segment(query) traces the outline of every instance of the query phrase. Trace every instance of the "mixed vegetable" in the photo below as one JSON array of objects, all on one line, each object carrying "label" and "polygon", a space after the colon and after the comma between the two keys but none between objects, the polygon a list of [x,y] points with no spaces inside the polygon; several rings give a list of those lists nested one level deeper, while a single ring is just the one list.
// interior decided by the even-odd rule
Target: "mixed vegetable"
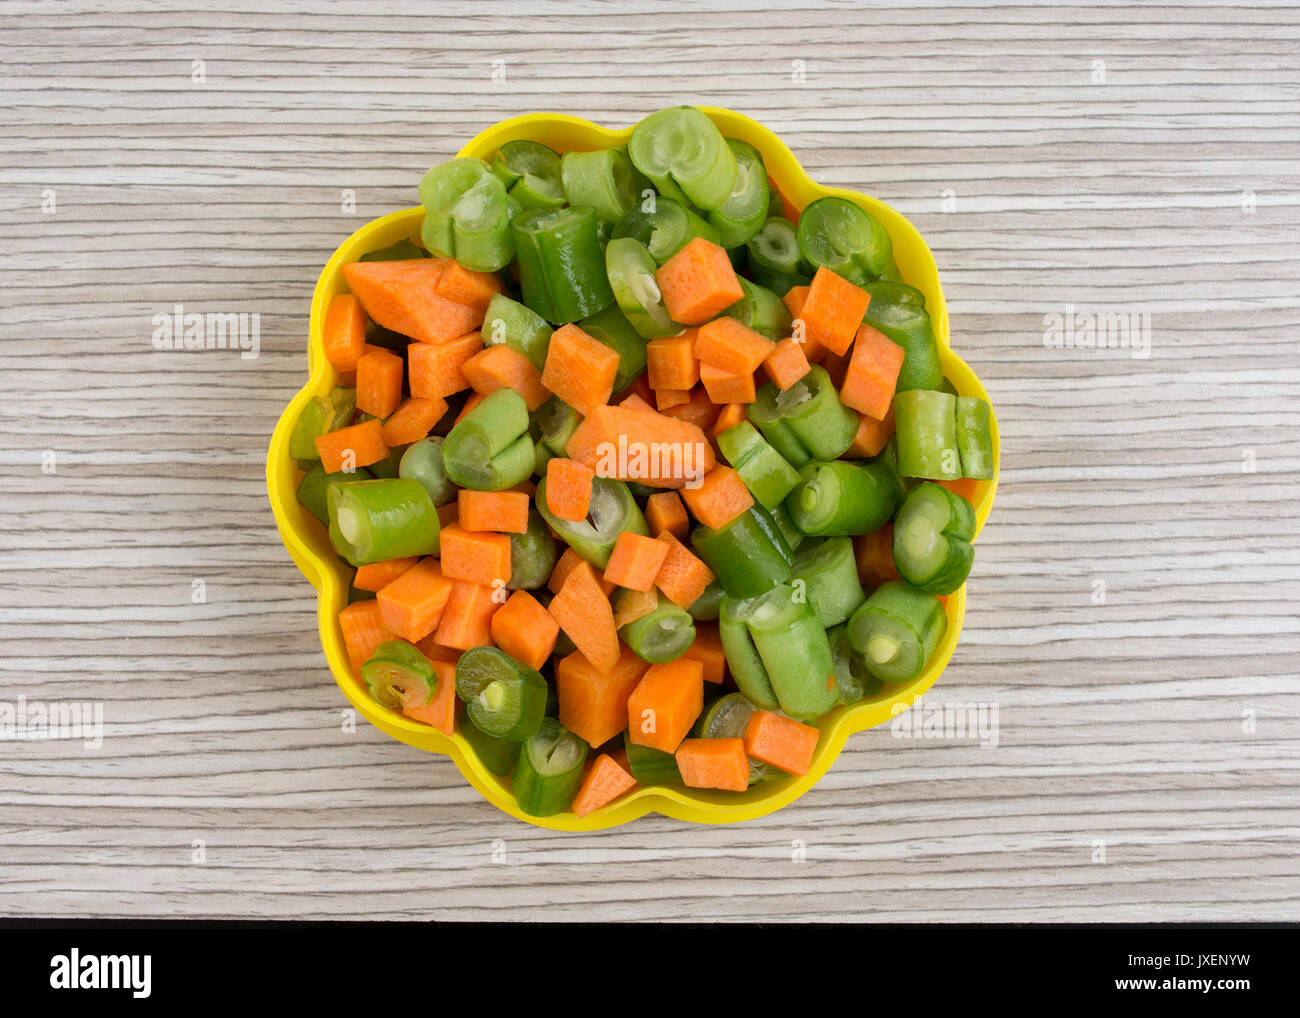
[{"label": "mixed vegetable", "polygon": [[898,276],[887,230],[853,202],[825,197],[798,211],[781,197],[754,147],[723,135],[703,112],[683,106],[646,117],[624,148],[561,154],[533,141],[509,141],[490,161],[458,157],[431,169],[418,186],[425,214],[420,235],[342,267],[350,292],[332,298],[324,324],[324,353],[339,374],[338,387],[306,405],[290,446],[304,470],[297,496],[356,574],[339,622],[353,671],[378,704],[465,740],[487,770],[508,779],[522,812],[590,814],[640,784],[731,790],[810,769],[825,714],[919,676],[948,628],[944,602],[971,571],[975,481],[993,476],[988,404],[956,395],[943,377],[925,298]]}]

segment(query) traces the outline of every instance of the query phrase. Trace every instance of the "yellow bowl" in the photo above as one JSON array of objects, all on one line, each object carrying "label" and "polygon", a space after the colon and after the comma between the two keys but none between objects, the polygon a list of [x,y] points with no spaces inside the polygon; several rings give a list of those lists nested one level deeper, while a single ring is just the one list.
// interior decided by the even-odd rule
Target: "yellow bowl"
[{"label": "yellow bowl", "polygon": [[[346,604],[351,571],[335,554],[324,528],[297,504],[295,494],[299,471],[289,452],[289,436],[301,410],[313,396],[327,394],[336,383],[336,371],[322,353],[322,327],[330,298],[347,290],[340,266],[402,239],[418,239],[423,209],[397,211],[362,226],[335,251],[320,275],[312,301],[308,350],[309,379],[283,412],[270,442],[267,465],[268,491],[278,527],[293,560],[318,591],[317,615],[324,653],[337,684],[354,708],[376,727],[408,745],[449,756],[468,781],[492,804],[522,821],[552,829],[593,830],[616,826],[651,812],[693,822],[719,823],[753,819],[782,807],[809,790],[835,761],[850,734],[888,721],[932,685],[951,658],[961,631],[965,601],[965,586],[947,599],[948,631],[922,675],[910,683],[889,685],[877,696],[834,711],[817,722],[822,732],[811,769],[806,775],[766,781],[742,793],[662,786],[640,787],[583,819],[569,812],[541,819],[523,814],[504,780],[483,767],[460,734],[450,736],[375,704],[351,669],[336,615]],[[933,256],[918,231],[899,213],[874,198],[846,190],[823,187],[810,179],[788,147],[766,127],[734,111],[701,106],[726,136],[742,139],[757,147],[781,192],[799,209],[823,196],[836,195],[858,203],[889,230],[900,275],[924,294],[938,343],[943,372],[960,394],[988,398],[980,380],[949,347],[947,312]],[[489,159],[504,142],[519,139],[539,141],[558,151],[599,149],[625,144],[632,129],[610,130],[574,116],[540,113],[511,118],[486,129],[466,145],[458,155]],[[996,489],[1000,452],[996,416],[990,414],[995,478],[978,483],[972,497],[979,532],[989,513]]]}]

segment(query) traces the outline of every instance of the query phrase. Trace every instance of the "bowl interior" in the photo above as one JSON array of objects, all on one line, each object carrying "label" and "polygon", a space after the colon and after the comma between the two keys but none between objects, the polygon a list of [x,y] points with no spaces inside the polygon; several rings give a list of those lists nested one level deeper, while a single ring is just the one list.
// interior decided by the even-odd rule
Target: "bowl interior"
[{"label": "bowl interior", "polygon": [[[887,721],[931,686],[954,652],[964,615],[965,586],[947,598],[948,630],[925,671],[914,682],[889,685],[878,695],[826,715],[817,723],[822,733],[811,770],[805,775],[767,781],[741,793],[665,787],[639,788],[584,819],[568,813],[546,818],[529,817],[518,809],[507,782],[483,768],[460,735],[450,736],[376,705],[351,670],[336,616],[346,602],[351,571],[336,556],[324,528],[297,503],[295,493],[299,472],[288,452],[288,437],[299,414],[312,395],[329,393],[338,375],[322,353],[321,332],[329,299],[347,290],[340,266],[402,239],[418,239],[423,212],[416,208],[398,211],[362,226],[337,249],[322,271],[313,297],[308,350],[309,381],[288,405],[274,433],[268,455],[268,486],[279,529],[294,561],[318,590],[318,618],[323,650],[340,689],[363,717],[391,736],[418,748],[447,754],[476,789],[501,810],[527,822],[551,828],[591,830],[620,824],[651,811],[690,821],[715,823],[754,818],[781,807],[812,787],[839,754],[849,734]],[[890,233],[901,277],[924,293],[931,314],[944,373],[960,394],[988,398],[976,375],[949,349],[946,307],[933,257],[921,236],[902,215],[877,200],[851,191],[823,187],[810,180],[786,145],[763,125],[732,111],[701,107],[727,136],[743,139],[758,148],[777,187],[798,209],[827,194],[854,201],[877,217]],[[556,114],[532,114],[500,122],[471,140],[458,155],[490,158],[506,140],[537,140],[559,151],[596,149],[624,144],[632,129],[610,130],[577,118]],[[971,499],[976,509],[977,531],[987,517],[994,496],[1000,451],[996,415],[991,413],[995,479],[976,483]]]}]

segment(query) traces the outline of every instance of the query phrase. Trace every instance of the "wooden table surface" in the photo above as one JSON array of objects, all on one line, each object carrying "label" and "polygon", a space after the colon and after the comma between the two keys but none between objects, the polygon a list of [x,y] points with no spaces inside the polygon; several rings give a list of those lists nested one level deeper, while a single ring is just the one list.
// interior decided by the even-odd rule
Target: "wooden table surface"
[{"label": "wooden table surface", "polygon": [[[1204,920],[1300,918],[1300,570],[1297,328],[1300,324],[1300,11],[1283,7],[824,5],[576,3],[283,4],[51,3],[9,2],[0,9],[2,394],[0,402],[0,702],[103,704],[104,742],[0,740],[0,915],[515,919]],[[855,736],[820,786],[779,814],[715,829],[654,817],[588,836],[522,826],[482,801],[447,760],[398,745],[363,722],[349,733],[317,640],[313,592],[283,551],[264,491],[264,450],[281,409],[305,380],[308,303],[320,265],[365,220],[414,203],[418,175],[498,118],[544,108],[618,125],[685,101],[735,108],[786,138],[815,179],[873,193],[909,216],[932,245],[947,292],[954,346],[987,383],[1004,436],[1001,488],[974,567],[961,645],[927,702],[998,705],[998,740],[896,738],[889,725]],[[186,310],[260,314],[261,356],[154,349],[154,315]],[[1149,317],[1149,352],[1049,347],[1055,320],[1107,312]]]}]

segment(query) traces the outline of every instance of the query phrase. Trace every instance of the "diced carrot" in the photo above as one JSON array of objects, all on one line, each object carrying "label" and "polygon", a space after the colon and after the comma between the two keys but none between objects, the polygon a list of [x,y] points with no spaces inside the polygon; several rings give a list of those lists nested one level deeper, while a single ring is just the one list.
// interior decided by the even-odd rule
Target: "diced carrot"
[{"label": "diced carrot", "polygon": [[799,317],[810,288],[806,285],[795,285],[789,289],[782,299],[793,318]]},{"label": "diced carrot", "polygon": [[620,629],[655,610],[661,601],[658,590],[638,591],[628,589],[615,598],[615,612],[614,616],[616,628]]},{"label": "diced carrot", "polygon": [[744,750],[747,755],[790,774],[803,775],[810,769],[820,733],[817,728],[770,711],[759,709],[750,714],[743,737]]},{"label": "diced carrot", "polygon": [[442,529],[440,537],[440,553],[443,573],[448,579],[468,581],[492,588],[498,579],[503,585],[511,579],[511,544],[508,534],[469,531],[457,523]]},{"label": "diced carrot", "polygon": [[430,704],[422,707],[403,707],[403,714],[407,717],[430,725],[449,736],[454,734],[457,699],[455,692],[455,663],[436,659],[429,659],[437,680],[434,698]]},{"label": "diced carrot", "polygon": [[676,751],[676,762],[686,787],[744,791],[749,787],[749,763],[744,744],[740,738],[690,738],[683,741]]},{"label": "diced carrot", "polygon": [[435,291],[438,295],[452,302],[473,308],[480,316],[484,314],[493,295],[504,291],[496,274],[468,269],[453,261],[447,265],[436,286]]},{"label": "diced carrot", "polygon": [[550,394],[542,383],[541,373],[525,355],[506,345],[497,345],[484,348],[467,359],[461,366],[461,373],[475,391],[485,396],[501,388],[512,388],[523,397],[529,411],[535,411],[550,398]]},{"label": "diced carrot", "polygon": [[689,511],[701,524],[712,529],[719,529],[753,506],[754,500],[740,476],[732,467],[719,464],[706,474],[697,488],[682,488],[682,497]]},{"label": "diced carrot", "polygon": [[818,361],[824,351],[824,347],[814,339],[809,338],[803,322],[800,316],[809,291],[809,285],[795,285],[784,295],[783,300],[791,314],[794,321],[792,338],[802,347],[806,359],[811,363]]},{"label": "diced carrot", "polygon": [[579,522],[586,519],[589,510],[595,473],[592,467],[572,459],[561,457],[554,457],[547,462],[545,495],[548,510],[560,519],[572,522]]},{"label": "diced carrot", "polygon": [[688,329],[679,335],[653,339],[646,344],[647,369],[648,382],[652,389],[690,390],[698,382],[699,363],[695,353],[696,329]]},{"label": "diced carrot", "polygon": [[442,646],[464,650],[491,644],[491,621],[502,603],[494,598],[495,590],[491,587],[459,579],[455,583],[437,629],[436,640]]},{"label": "diced carrot", "polygon": [[694,346],[695,355],[703,365],[708,364],[728,374],[753,374],[777,346],[774,342],[746,326],[735,318],[724,316],[713,320],[699,327]]},{"label": "diced carrot", "polygon": [[893,403],[882,421],[859,413],[860,423],[852,443],[843,455],[846,458],[867,458],[877,456],[884,448],[895,431]]},{"label": "diced carrot", "polygon": [[720,637],[718,622],[695,622],[696,635],[695,640],[682,656],[701,662],[704,681],[719,684],[724,681],[726,670],[726,659]]},{"label": "diced carrot", "polygon": [[426,437],[449,408],[445,398],[429,399],[418,397],[410,397],[402,403],[382,425],[381,434],[385,444],[392,448],[412,443]]},{"label": "diced carrot", "polygon": [[618,535],[604,574],[605,579],[617,585],[636,591],[651,591],[668,550],[665,544],[653,538],[627,531]]},{"label": "diced carrot", "polygon": [[408,642],[415,643],[427,636],[438,626],[452,591],[453,583],[442,572],[438,559],[429,557],[405,572],[378,591],[376,598],[386,626]]},{"label": "diced carrot", "polygon": [[471,332],[451,340],[436,344],[428,343],[411,344],[408,349],[409,384],[411,395],[429,399],[443,398],[469,387],[470,383],[462,371],[463,363],[484,347],[480,332]]},{"label": "diced carrot", "polygon": [[814,340],[835,354],[842,355],[848,350],[862,322],[870,300],[870,294],[821,265],[815,273],[799,315],[803,323],[807,339]]},{"label": "diced carrot", "polygon": [[703,432],[711,428],[720,411],[720,407],[711,400],[706,389],[701,385],[694,388],[691,392],[690,402],[669,408],[661,413],[665,416],[696,426]]},{"label": "diced carrot", "polygon": [[405,364],[401,357],[382,347],[371,346],[357,362],[356,408],[360,411],[382,418],[389,417],[401,403],[402,385]]},{"label": "diced carrot", "polygon": [[391,640],[400,639],[399,635],[385,625],[380,607],[374,598],[352,603],[339,612],[338,618],[348,656],[354,676],[360,679],[361,668],[380,644]]},{"label": "diced carrot", "polygon": [[683,609],[687,609],[698,600],[704,590],[715,577],[713,573],[705,564],[670,533],[664,531],[656,539],[668,544],[668,551],[655,583],[668,599]]},{"label": "diced carrot", "polygon": [[678,492],[670,490],[651,495],[646,499],[645,514],[652,535],[657,536],[665,531],[684,541],[688,537],[690,522]]},{"label": "diced carrot", "polygon": [[448,300],[437,293],[437,285],[450,264],[450,260],[421,258],[412,260],[357,262],[343,265],[343,273],[350,289],[358,297],[370,318],[379,325],[405,336],[428,343],[442,343],[464,335],[482,324],[483,311]]},{"label": "diced carrot", "polygon": [[458,423],[478,405],[486,397],[483,393],[473,392],[466,398],[453,423]]},{"label": "diced carrot", "polygon": [[893,559],[893,525],[891,521],[872,533],[857,536],[853,539],[855,556],[859,578],[863,585],[869,588],[874,588],[886,582],[901,580]]},{"label": "diced carrot", "polygon": [[745,296],[725,249],[701,237],[695,237],[665,262],[656,272],[656,279],[670,318],[685,325],[701,325]]},{"label": "diced carrot", "polygon": [[570,807],[575,816],[585,817],[606,805],[636,785],[635,780],[628,771],[607,754],[601,754],[588,767]]},{"label": "diced carrot", "polygon": [[322,332],[323,340],[323,351],[327,359],[340,371],[354,371],[365,347],[366,318],[360,302],[354,294],[336,294],[329,303]]},{"label": "diced carrot", "polygon": [[[651,412],[655,412],[655,406],[649,402],[638,392],[632,392],[624,398],[616,400],[611,400],[612,404],[623,408]],[[653,395],[657,401],[657,393]]]},{"label": "diced carrot", "polygon": [[756,395],[756,388],[752,372],[733,373],[707,362],[702,362],[700,370],[701,382],[711,402],[715,404],[729,404],[733,403],[748,404],[754,402]]},{"label": "diced carrot", "polygon": [[523,533],[527,531],[530,500],[526,493],[515,491],[480,491],[461,488],[458,492],[458,524],[464,530],[478,532]]},{"label": "diced carrot", "polygon": [[607,670],[613,668],[619,657],[619,644],[610,603],[594,567],[584,559],[572,567],[559,590],[548,606],[548,611],[577,648],[597,668]]},{"label": "diced carrot", "polygon": [[[579,564],[585,561],[573,548],[566,548],[559,558],[548,580],[547,587],[554,594],[558,594],[572,569]],[[602,577],[600,582],[604,593],[608,598],[616,589],[615,585]]]},{"label": "diced carrot", "polygon": [[420,558],[414,556],[382,561],[360,566],[355,573],[352,584],[356,589],[375,592],[381,589],[417,564]]},{"label": "diced carrot", "polygon": [[976,496],[981,480],[972,478],[961,478],[936,481],[941,486],[972,503],[976,502]]},{"label": "diced carrot", "polygon": [[452,500],[436,508],[439,521],[440,531],[445,530],[448,526],[458,522],[459,512],[458,500]]},{"label": "diced carrot", "polygon": [[558,625],[541,603],[526,590],[516,590],[492,617],[490,631],[492,641],[502,650],[518,661],[536,670],[541,668],[553,652],[559,630]]},{"label": "diced carrot", "polygon": [[726,430],[739,424],[747,419],[747,406],[743,403],[730,403],[721,410],[712,427],[711,434],[715,438]]},{"label": "diced carrot", "polygon": [[566,728],[596,748],[606,742],[627,727],[629,697],[649,666],[626,647],[621,645],[619,653],[610,667],[600,668],[594,665],[579,651],[560,659],[555,666],[556,691],[559,704],[559,721]]},{"label": "diced carrot", "polygon": [[530,499],[534,496],[537,486],[534,480],[531,478],[526,478],[507,490],[525,493]]},{"label": "diced carrot", "polygon": [[389,450],[382,437],[382,425],[378,419],[370,419],[360,423],[339,429],[316,438],[315,443],[324,470],[328,473],[350,470],[375,463],[387,457]]},{"label": "diced carrot", "polygon": [[690,389],[679,390],[675,389],[659,389],[655,391],[655,407],[661,411],[690,402]]},{"label": "diced carrot", "polygon": [[851,408],[878,420],[883,420],[891,408],[897,380],[904,358],[904,349],[873,327],[864,323],[858,329],[850,361],[840,388],[840,401]]},{"label": "diced carrot", "polygon": [[552,333],[541,379],[544,387],[585,416],[609,401],[620,362],[619,354],[589,335],[576,325],[566,324]]},{"label": "diced carrot", "polygon": [[790,336],[776,344],[774,349],[763,362],[763,368],[768,377],[780,391],[788,389],[811,370],[803,345],[798,343]]},{"label": "diced carrot", "polygon": [[628,698],[626,721],[631,742],[671,753],[676,750],[703,709],[703,676],[700,662],[685,658],[678,658],[672,662],[653,664],[646,671]]},{"label": "diced carrot", "polygon": [[[603,476],[636,481],[651,487],[681,488],[690,476],[698,476],[714,466],[715,455],[700,427],[661,413],[600,405],[579,424],[569,439],[565,449],[569,457],[594,469]],[[627,455],[617,455],[619,449],[625,450]]]}]

